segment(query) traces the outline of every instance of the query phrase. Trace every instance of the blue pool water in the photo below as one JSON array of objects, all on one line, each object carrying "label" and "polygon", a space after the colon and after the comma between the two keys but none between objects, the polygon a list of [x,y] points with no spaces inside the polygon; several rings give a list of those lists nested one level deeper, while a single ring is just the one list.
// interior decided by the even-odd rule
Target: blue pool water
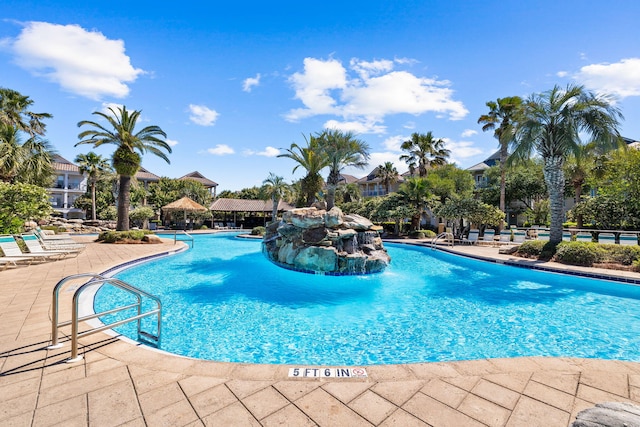
[{"label": "blue pool water", "polygon": [[[232,362],[337,365],[371,365],[521,356],[570,356],[640,361],[640,287],[534,271],[482,262],[424,248],[386,244],[393,261],[384,273],[363,276],[327,277],[284,270],[267,261],[262,254],[260,242],[219,234],[197,236],[193,250],[130,268],[116,276],[160,297],[164,306],[161,350],[191,357]],[[96,293],[95,310],[105,310],[124,297],[109,287]],[[130,324],[117,330],[135,339],[134,325]]]}]

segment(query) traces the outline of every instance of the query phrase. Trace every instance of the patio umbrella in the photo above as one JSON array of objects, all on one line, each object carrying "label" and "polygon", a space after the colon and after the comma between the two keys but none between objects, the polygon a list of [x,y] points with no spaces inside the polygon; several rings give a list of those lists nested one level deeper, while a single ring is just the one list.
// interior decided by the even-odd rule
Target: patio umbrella
[{"label": "patio umbrella", "polygon": [[185,196],[180,199],[168,204],[161,209],[168,212],[175,211],[184,211],[185,230],[186,229],[187,219],[187,212],[202,212],[207,211],[207,208],[194,201],[188,197]]}]

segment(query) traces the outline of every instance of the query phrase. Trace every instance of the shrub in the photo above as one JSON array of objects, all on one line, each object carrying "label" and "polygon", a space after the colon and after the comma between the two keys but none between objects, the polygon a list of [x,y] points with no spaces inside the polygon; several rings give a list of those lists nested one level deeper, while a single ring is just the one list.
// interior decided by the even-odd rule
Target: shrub
[{"label": "shrub", "polygon": [[425,236],[425,238],[434,238],[438,235],[432,230],[420,230]]},{"label": "shrub", "polygon": [[203,225],[200,226],[200,229],[203,230],[207,230],[208,228],[207,226],[203,224]]},{"label": "shrub", "polygon": [[151,234],[151,232],[146,230],[130,230],[128,231],[108,231],[100,233],[98,237],[97,241],[102,241],[106,243],[110,243],[132,241],[142,241],[142,238],[147,234]]},{"label": "shrub", "polygon": [[609,262],[618,263],[624,265],[631,265],[640,259],[640,246],[601,245],[604,250],[604,259],[600,262]]},{"label": "shrub", "polygon": [[543,248],[547,242],[539,240],[530,240],[522,243],[518,248],[518,255],[528,258],[537,258],[541,255]]},{"label": "shrub", "polygon": [[586,266],[592,266],[594,263],[603,261],[606,257],[605,252],[606,251],[600,244],[589,242],[561,242],[557,247],[555,258],[557,262],[573,265]]},{"label": "shrub", "polygon": [[264,226],[256,226],[258,227],[254,227],[251,231],[251,235],[262,236],[265,234],[266,230]]}]

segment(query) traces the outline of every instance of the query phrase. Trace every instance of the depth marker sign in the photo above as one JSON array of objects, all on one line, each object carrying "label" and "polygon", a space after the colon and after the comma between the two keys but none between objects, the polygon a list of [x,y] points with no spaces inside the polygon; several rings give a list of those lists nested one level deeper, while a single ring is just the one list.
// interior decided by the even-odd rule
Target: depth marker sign
[{"label": "depth marker sign", "polygon": [[367,378],[367,371],[363,368],[325,368],[303,367],[298,368],[290,368],[288,376],[291,378]]}]

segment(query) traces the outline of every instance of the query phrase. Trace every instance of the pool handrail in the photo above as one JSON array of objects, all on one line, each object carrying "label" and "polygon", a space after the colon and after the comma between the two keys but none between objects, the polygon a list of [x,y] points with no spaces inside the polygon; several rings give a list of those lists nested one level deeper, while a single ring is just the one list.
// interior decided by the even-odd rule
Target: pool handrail
[{"label": "pool handrail", "polygon": [[[67,362],[75,362],[81,360],[83,356],[78,356],[78,339],[102,331],[136,320],[137,324],[138,337],[152,340],[154,345],[159,346],[161,335],[161,327],[162,305],[159,298],[116,278],[108,278],[96,273],[83,273],[65,277],[56,284],[53,291],[52,312],[52,344],[47,348],[52,349],[63,347],[58,341],[59,328],[69,325],[73,326],[71,335],[72,345],[71,357]],[[79,317],[79,299],[82,292],[90,286],[109,284],[136,296],[137,303],[126,305],[102,312]],[[90,278],[90,280],[81,285],[74,293],[72,300],[72,320],[59,323],[59,291],[69,280]],[[138,314],[116,322],[93,328],[79,333],[79,322],[94,319],[105,315],[112,314],[132,308],[137,308]],[[141,330],[141,319],[155,314],[157,318],[157,335]],[[157,304],[155,309],[142,313],[142,296],[152,300]]]}]

